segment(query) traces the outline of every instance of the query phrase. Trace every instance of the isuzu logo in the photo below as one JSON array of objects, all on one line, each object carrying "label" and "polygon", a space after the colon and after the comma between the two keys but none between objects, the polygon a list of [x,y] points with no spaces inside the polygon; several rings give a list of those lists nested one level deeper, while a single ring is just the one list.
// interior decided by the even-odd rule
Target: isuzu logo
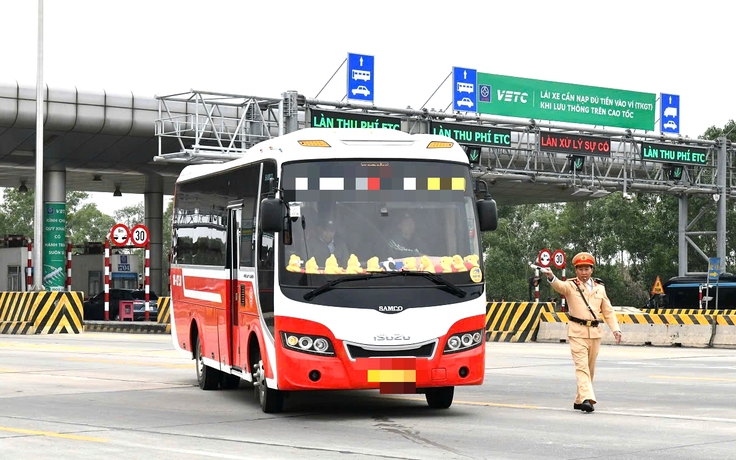
[{"label": "isuzu logo", "polygon": [[410,336],[404,335],[400,333],[394,334],[381,334],[374,336],[374,341],[405,341],[410,340]]},{"label": "isuzu logo", "polygon": [[397,305],[382,305],[377,307],[379,312],[390,313],[394,313],[403,311],[403,306]]}]

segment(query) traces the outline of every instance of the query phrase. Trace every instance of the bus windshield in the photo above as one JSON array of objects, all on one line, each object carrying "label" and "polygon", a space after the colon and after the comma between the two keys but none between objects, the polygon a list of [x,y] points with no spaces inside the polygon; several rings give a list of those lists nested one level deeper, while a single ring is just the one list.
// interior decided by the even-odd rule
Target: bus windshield
[{"label": "bus windshield", "polygon": [[[298,162],[284,165],[281,184],[291,217],[292,243],[285,246],[281,237],[280,264],[281,284],[286,286],[317,287],[337,277],[382,272],[406,271],[429,272],[457,285],[477,283],[481,277],[480,240],[476,224],[475,198],[467,165],[445,162],[376,160],[366,161],[341,161]],[[362,277],[361,287],[405,284],[418,285],[422,282],[413,277]]]}]

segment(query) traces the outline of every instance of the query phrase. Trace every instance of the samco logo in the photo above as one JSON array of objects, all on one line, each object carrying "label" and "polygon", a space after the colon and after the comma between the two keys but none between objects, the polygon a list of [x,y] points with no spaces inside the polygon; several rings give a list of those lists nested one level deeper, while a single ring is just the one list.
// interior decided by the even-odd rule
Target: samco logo
[{"label": "samco logo", "polygon": [[395,313],[403,311],[403,306],[397,305],[381,305],[383,306],[378,306],[378,310],[379,312],[390,313]]}]

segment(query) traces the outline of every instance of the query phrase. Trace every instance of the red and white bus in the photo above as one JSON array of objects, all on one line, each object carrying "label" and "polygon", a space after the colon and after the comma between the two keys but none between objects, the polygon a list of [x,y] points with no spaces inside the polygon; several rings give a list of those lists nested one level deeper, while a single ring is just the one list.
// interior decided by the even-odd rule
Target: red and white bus
[{"label": "red and white bus", "polygon": [[225,163],[186,166],[177,181],[174,201],[171,279],[172,311],[172,339],[176,347],[195,359],[199,386],[206,390],[237,387],[241,380],[252,382],[264,412],[280,412],[286,392],[323,389],[378,389],[383,393],[424,393],[429,407],[446,408],[451,405],[456,385],[481,385],[484,379],[485,317],[484,272],[480,231],[495,230],[497,224],[496,205],[487,192],[479,201],[465,150],[448,137],[380,129],[329,129],[308,128],[265,141],[249,149],[242,158]]}]

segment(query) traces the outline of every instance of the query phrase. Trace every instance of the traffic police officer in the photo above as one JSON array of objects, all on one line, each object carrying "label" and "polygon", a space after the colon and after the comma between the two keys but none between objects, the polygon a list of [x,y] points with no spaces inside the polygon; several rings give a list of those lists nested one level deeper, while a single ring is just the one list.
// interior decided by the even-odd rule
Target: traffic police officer
[{"label": "traffic police officer", "polygon": [[548,267],[541,269],[555,291],[566,297],[569,309],[568,339],[576,371],[577,392],[573,408],[586,412],[593,412],[596,399],[592,384],[596,362],[603,333],[601,324],[604,320],[613,332],[617,344],[619,344],[622,336],[618,322],[602,282],[591,277],[596,259],[588,252],[579,252],[571,261],[577,277],[566,281],[559,280]]}]

